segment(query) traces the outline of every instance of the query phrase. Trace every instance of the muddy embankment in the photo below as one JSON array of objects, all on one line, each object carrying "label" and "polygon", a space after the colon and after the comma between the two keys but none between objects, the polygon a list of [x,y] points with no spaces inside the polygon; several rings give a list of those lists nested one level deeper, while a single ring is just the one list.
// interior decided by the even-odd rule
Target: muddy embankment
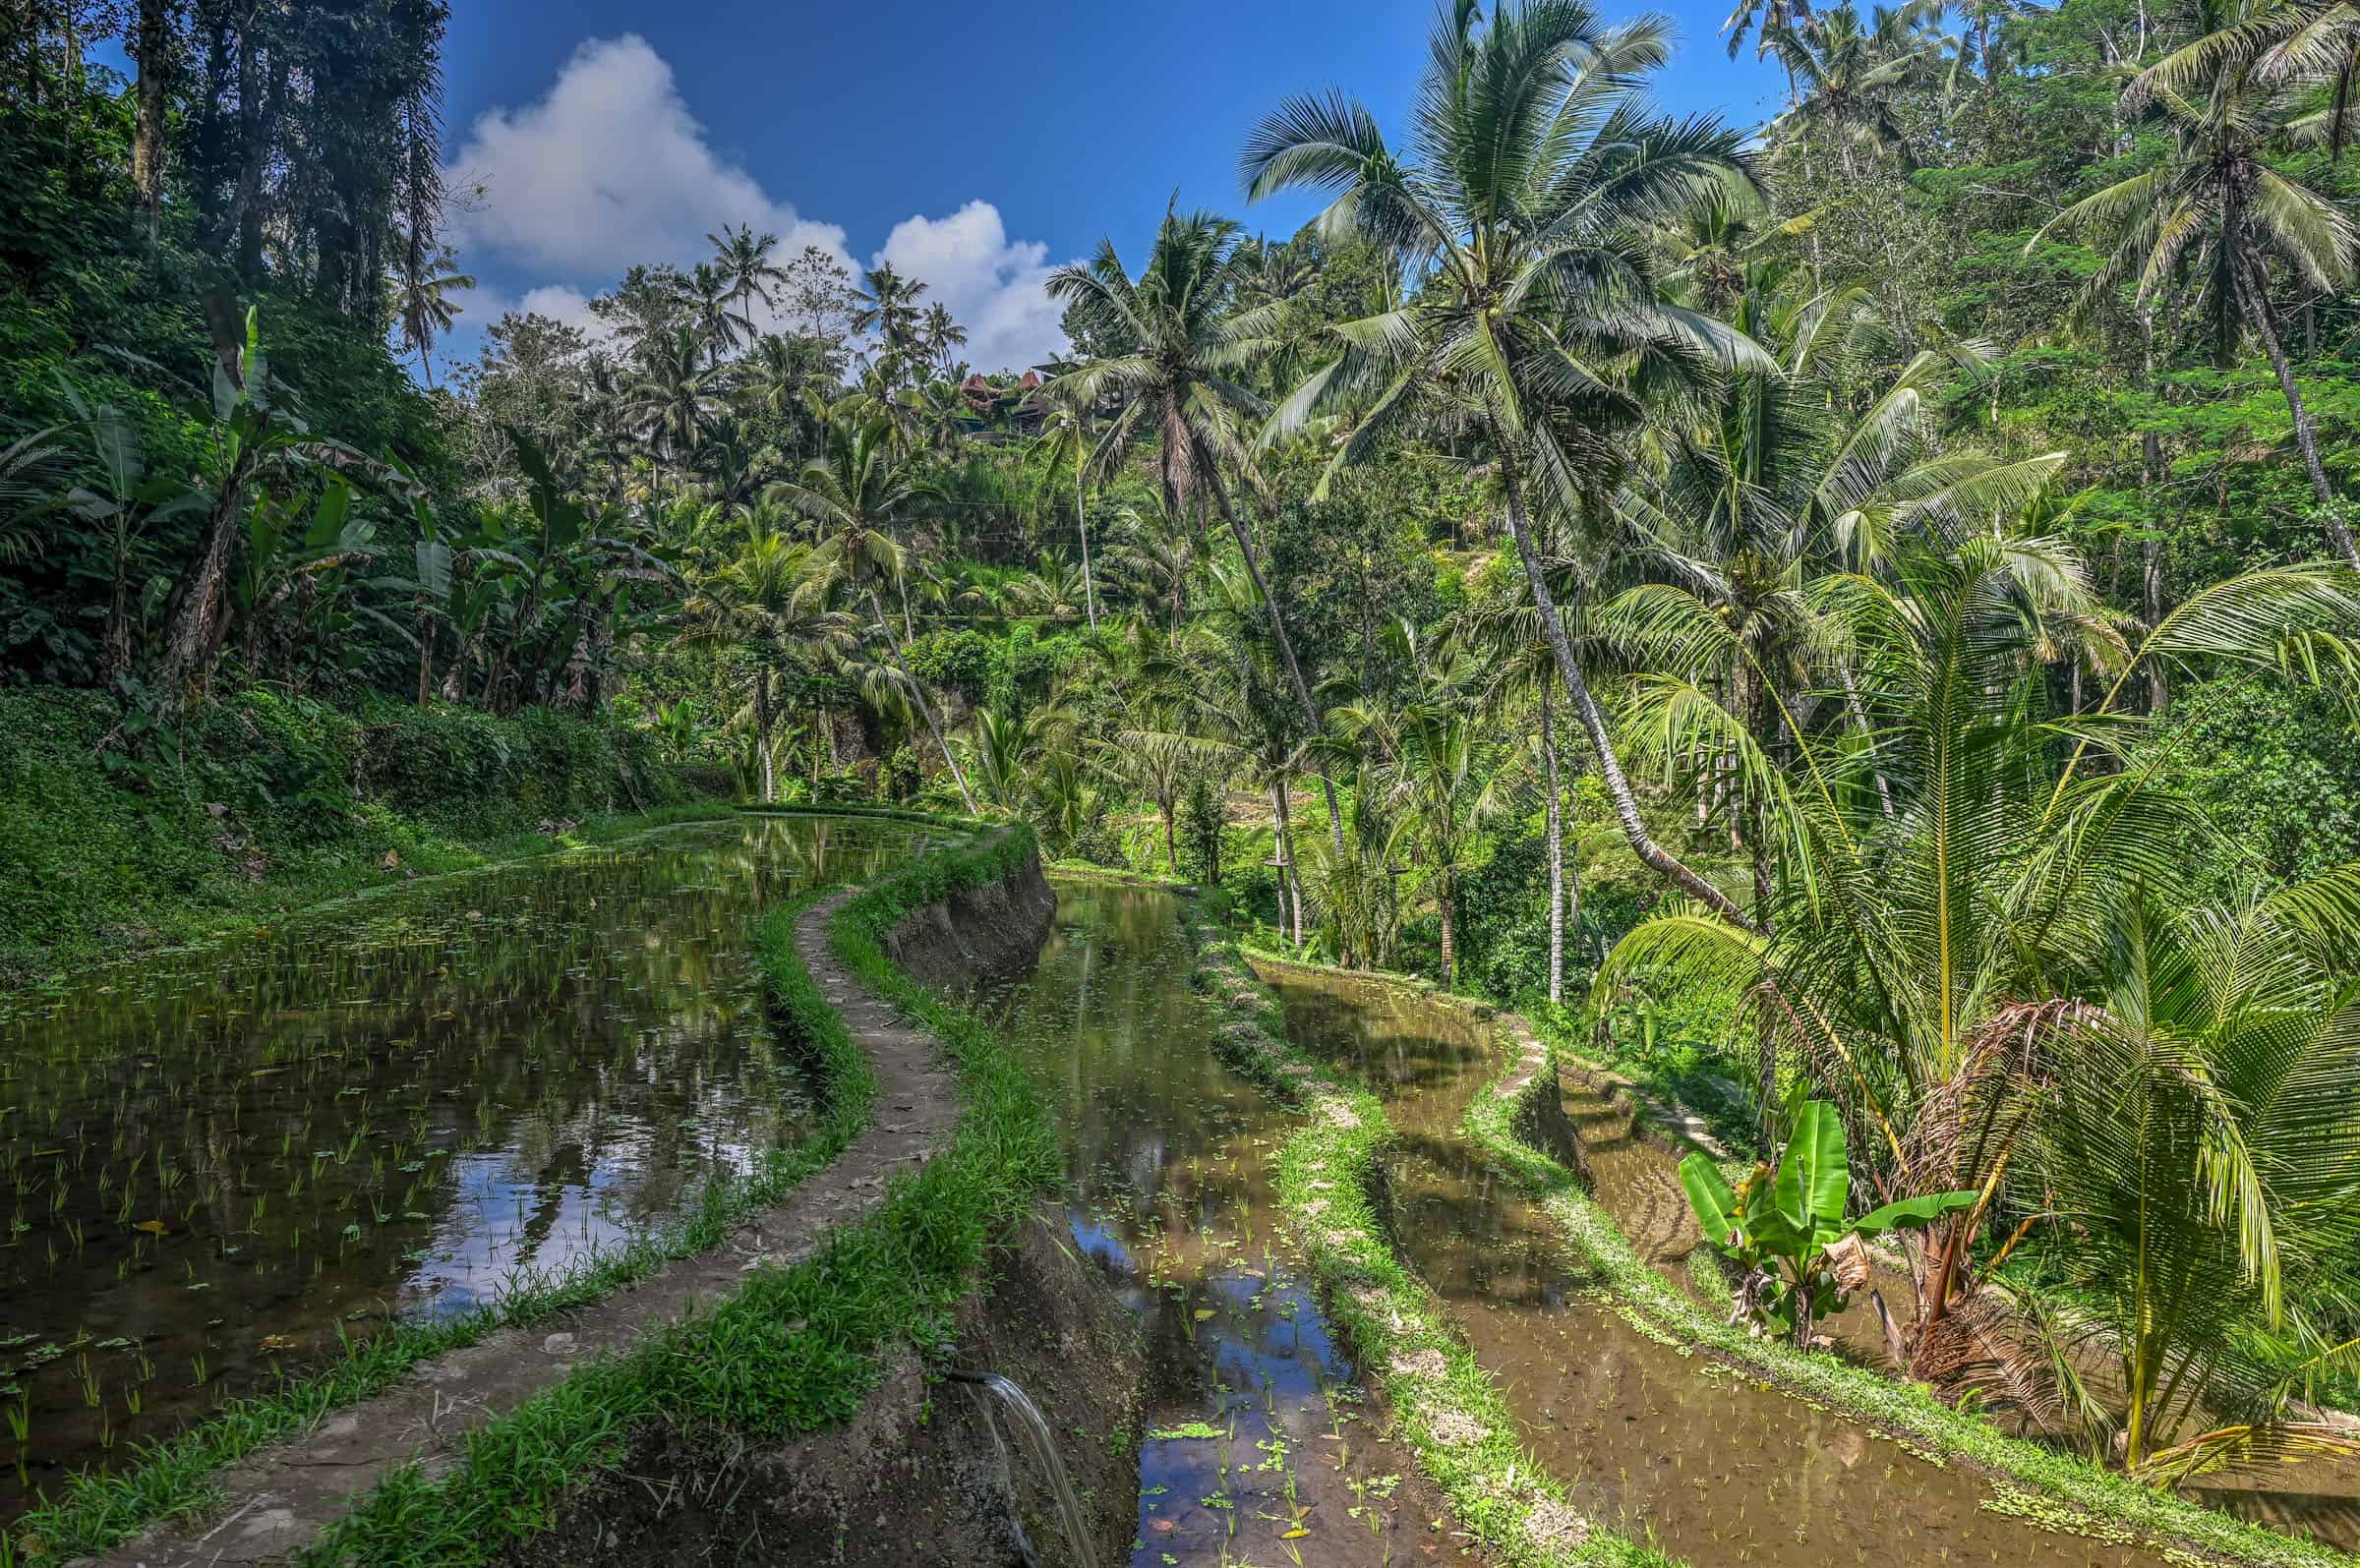
[{"label": "muddy embankment", "polygon": [[[897,1352],[856,1422],[788,1443],[748,1446],[667,1430],[642,1435],[618,1473],[577,1497],[557,1527],[508,1559],[516,1564],[761,1562],[908,1568],[913,1563],[1065,1565],[1074,1562],[1046,1480],[1000,1411],[974,1386],[931,1378],[915,1353]],[[1101,1274],[1067,1248],[1062,1214],[1045,1204],[992,1259],[955,1320],[956,1367],[1010,1378],[1042,1410],[1092,1530],[1097,1563],[1125,1561],[1139,1506],[1137,1453],[1119,1434],[1135,1429],[1143,1360],[1140,1329]],[[908,916],[886,943],[890,956],[912,978],[946,991],[1026,971],[1045,941],[1057,902],[1035,861],[1005,882],[956,895]],[[888,1098],[879,1118],[894,1122],[898,1107]]]}]

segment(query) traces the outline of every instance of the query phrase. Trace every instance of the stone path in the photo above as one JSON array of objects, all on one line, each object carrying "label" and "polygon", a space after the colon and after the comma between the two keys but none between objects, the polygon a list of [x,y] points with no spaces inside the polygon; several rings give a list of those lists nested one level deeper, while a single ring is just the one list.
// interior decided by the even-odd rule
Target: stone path
[{"label": "stone path", "polygon": [[644,1336],[734,1294],[743,1272],[759,1266],[792,1264],[810,1254],[831,1229],[859,1221],[877,1206],[892,1176],[921,1164],[950,1141],[959,1112],[954,1081],[928,1037],[859,983],[836,958],[827,936],[830,921],[852,891],[815,903],[796,923],[796,948],[823,992],[842,1013],[869,1059],[878,1082],[873,1123],[832,1165],[803,1182],[775,1206],[748,1217],[729,1241],[533,1329],[502,1329],[469,1347],[419,1365],[401,1384],[368,1401],[330,1412],[311,1430],[237,1462],[220,1476],[225,1501],[200,1519],[171,1521],[101,1558],[80,1559],[85,1568],[194,1568],[277,1561],[302,1548],[388,1473],[413,1459],[439,1475],[460,1463],[466,1435],[564,1377],[575,1359],[627,1351]]}]

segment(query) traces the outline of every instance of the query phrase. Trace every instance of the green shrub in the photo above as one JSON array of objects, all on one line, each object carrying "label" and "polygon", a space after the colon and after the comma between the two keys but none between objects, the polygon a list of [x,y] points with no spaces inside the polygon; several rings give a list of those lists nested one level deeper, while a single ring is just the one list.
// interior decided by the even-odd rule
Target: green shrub
[{"label": "green shrub", "polygon": [[356,712],[269,688],[228,693],[174,731],[158,731],[130,752],[105,745],[119,712],[100,694],[34,688],[0,693],[0,981],[111,947],[196,935],[240,910],[281,909],[345,892],[396,869],[428,873],[480,859],[480,848],[562,823],[654,809],[690,798],[689,788],[654,756],[650,736],[624,726],[537,709],[506,720],[468,710],[373,701]]}]

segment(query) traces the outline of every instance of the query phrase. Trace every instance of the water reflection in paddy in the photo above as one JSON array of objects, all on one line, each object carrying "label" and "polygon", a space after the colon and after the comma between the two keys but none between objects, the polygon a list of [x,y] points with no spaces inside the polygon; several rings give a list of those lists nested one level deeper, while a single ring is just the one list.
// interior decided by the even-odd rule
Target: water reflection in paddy
[{"label": "water reflection in paddy", "polygon": [[1149,1371],[1137,1543],[1131,1561],[1139,1568],[1223,1563],[1371,1565],[1428,1560],[1428,1523],[1441,1511],[1394,1448],[1378,1442],[1352,1372],[1281,1235],[1269,1166],[1295,1123],[1211,1054],[1212,1014],[1187,983],[1191,958],[1170,894],[1091,883],[1060,883],[1056,927],[1034,972],[991,996],[988,1008],[1055,1094],[1066,1139],[1069,1218],[1077,1246],[1106,1268],[1149,1332]]},{"label": "water reflection in paddy", "polygon": [[1553,1222],[1468,1145],[1460,1130],[1467,1106],[1496,1071],[1492,1031],[1461,1009],[1398,988],[1277,969],[1266,975],[1281,998],[1291,1038],[1366,1082],[1383,1100],[1401,1140],[1388,1168],[1395,1233],[1407,1258],[1447,1302],[1480,1360],[1499,1381],[1528,1445],[1584,1511],[1699,1564],[1743,1563],[1812,1568],[1828,1563],[2031,1564],[2042,1568],[2116,1568],[2163,1560],[2147,1552],[2053,1533],[1983,1506],[1994,1491],[1961,1467],[1930,1463],[1845,1417],[1785,1396],[1711,1360],[1661,1344],[1626,1321],[1574,1271]]},{"label": "water reflection in paddy", "polygon": [[910,827],[779,817],[674,829],[615,847],[402,888],[239,942],[103,971],[81,991],[0,1019],[0,1410],[28,1425],[22,1448],[0,1427],[0,1520],[64,1470],[113,1458],[210,1405],[401,1311],[447,1312],[486,1301],[515,1277],[562,1272],[592,1249],[671,1221],[714,1174],[742,1172],[763,1152],[802,1136],[815,1093],[799,1053],[772,1040],[747,952],[762,910],[801,887],[868,877],[923,841]]}]

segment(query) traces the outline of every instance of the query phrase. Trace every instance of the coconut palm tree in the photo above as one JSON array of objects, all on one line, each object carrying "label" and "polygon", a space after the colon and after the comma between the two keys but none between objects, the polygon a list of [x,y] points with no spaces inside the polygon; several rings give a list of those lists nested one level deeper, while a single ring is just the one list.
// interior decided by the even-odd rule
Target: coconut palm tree
[{"label": "coconut palm tree", "polygon": [[2360,1358],[2360,1341],[2301,1355],[2291,1368],[2256,1358],[2254,1334],[2284,1334],[2321,1277],[2360,1240],[2360,1210],[2349,1198],[2360,1156],[2360,1005],[2351,964],[2360,948],[2360,865],[2352,865],[2241,907],[2192,910],[2156,897],[2126,900],[2102,934],[2095,973],[2084,996],[2024,1009],[2020,1021],[2044,1085],[2035,1123],[2036,1159],[2051,1212],[2074,1233],[2074,1245],[2056,1249],[2072,1299],[2094,1305],[2075,1337],[2114,1362],[2122,1391],[2124,1464],[2157,1481],[2174,1481],[2222,1462],[2295,1450],[2317,1428],[2288,1417],[2303,1375]]},{"label": "coconut palm tree", "polygon": [[882,345],[887,359],[896,365],[918,354],[920,314],[918,302],[929,290],[925,282],[904,277],[887,261],[863,273],[863,288],[855,292],[856,309],[852,322],[856,331],[875,331]]},{"label": "coconut palm tree", "polygon": [[772,735],[780,711],[776,682],[781,671],[817,669],[855,646],[856,627],[853,616],[826,607],[811,572],[813,546],[794,541],[777,529],[756,525],[738,553],[682,606],[681,638],[687,645],[734,649],[747,662],[749,693],[745,717],[756,745],[759,799],[766,804],[777,799]]},{"label": "coconut palm tree", "polygon": [[1909,0],[1897,7],[1878,6],[1865,25],[1854,0],[1784,25],[1765,25],[1760,39],[1788,73],[1795,102],[1776,124],[1788,138],[1816,128],[1834,138],[1848,166],[1855,146],[1906,151],[1906,136],[1896,110],[1902,92],[1938,81],[1950,42],[1933,30],[1944,9],[1943,0]]},{"label": "coconut palm tree", "polygon": [[2159,165],[2072,203],[2031,238],[2029,248],[2054,232],[2086,232],[2107,252],[2107,262],[2088,283],[2092,297],[2103,297],[2130,281],[2141,306],[2185,289],[2210,322],[2217,358],[2228,367],[2248,332],[2261,343],[2288,406],[2296,440],[2331,549],[2358,572],[2360,550],[2320,458],[2314,424],[2272,317],[2268,292],[2273,261],[2316,294],[2334,295],[2353,280],[2360,240],[2344,207],[2274,156],[2340,138],[2342,111],[2311,112],[2320,80],[2274,27],[2232,27],[2198,39],[2141,73],[2124,92],[2124,108],[2151,116],[2169,136],[2169,150]]},{"label": "coconut palm tree", "polygon": [[938,301],[926,308],[918,327],[918,339],[927,358],[948,373],[953,364],[953,352],[970,341],[969,329],[956,320],[945,303]]},{"label": "coconut palm tree", "polygon": [[1072,389],[1062,380],[1051,382],[1047,395],[1050,407],[1036,451],[1039,462],[1053,476],[1071,468],[1086,604],[1090,627],[1095,631],[1098,623],[1088,516],[1088,468],[1092,446],[1088,405],[1076,403]]},{"label": "coconut palm tree", "polygon": [[[1253,479],[1245,422],[1261,415],[1263,404],[1237,378],[1261,351],[1275,306],[1232,313],[1229,303],[1253,266],[1234,222],[1206,213],[1181,214],[1168,211],[1142,273],[1134,280],[1109,240],[1090,262],[1062,267],[1049,278],[1048,292],[1081,318],[1107,354],[1050,382],[1060,399],[1085,410],[1111,393],[1123,404],[1098,441],[1098,465],[1109,472],[1126,454],[1152,440],[1157,443],[1158,476],[1168,516],[1184,516],[1202,489],[1226,522],[1262,605],[1306,729],[1316,733],[1321,720],[1247,524],[1234,503],[1223,474],[1224,464]],[[1332,834],[1340,843],[1341,822],[1331,782],[1322,773]]]},{"label": "coconut palm tree", "polygon": [[721,233],[706,235],[717,251],[712,266],[729,286],[723,300],[738,306],[738,323],[744,341],[752,341],[760,335],[751,316],[751,304],[757,301],[767,308],[777,304],[772,290],[788,283],[788,272],[770,260],[780,240],[774,233],[754,234],[750,225],[725,226]]},{"label": "coconut palm tree", "polygon": [[1129,586],[1140,602],[1167,607],[1167,639],[1176,646],[1189,606],[1188,587],[1198,563],[1197,533],[1185,519],[1156,506],[1127,506],[1117,513],[1118,541],[1111,557],[1117,580]]},{"label": "coconut palm tree", "polygon": [[648,345],[639,378],[629,388],[626,402],[631,419],[670,459],[677,473],[684,474],[723,407],[721,374],[712,363],[702,363],[694,331],[683,324],[668,339]]},{"label": "coconut palm tree", "polygon": [[[2079,559],[2056,540],[1976,532],[1953,544],[1905,547],[1876,574],[1833,574],[1810,591],[1814,607],[1836,630],[1826,648],[1858,665],[1869,743],[1840,747],[1804,721],[1785,728],[1786,765],[1716,692],[1677,672],[1645,676],[1626,720],[1639,756],[1729,755],[1782,850],[1769,932],[1708,908],[1685,908],[1645,921],[1617,945],[1598,980],[1600,997],[1629,975],[1730,987],[1772,1052],[1804,1070],[1844,1110],[1858,1167],[1883,1199],[1972,1188],[1984,1195],[1976,1208],[1903,1240],[1917,1301],[1916,1325],[1896,1350],[1920,1377],[1956,1384],[2012,1365],[2005,1320],[1971,1262],[1973,1245],[2037,1115],[2022,1054],[2028,1013],[2091,1003],[2105,990],[2111,938],[2141,900],[2185,906],[2193,870],[2176,847],[2203,825],[2165,786],[2166,748],[2129,749],[2140,725],[2115,705],[2147,664],[2200,660],[2275,668],[2293,639],[2349,668],[2360,596],[2339,568],[2274,567],[2198,592],[2115,659],[2112,689],[2077,726],[2081,746],[2060,766],[2045,665],[2064,621],[2100,622]],[[2094,749],[2114,765],[2102,774],[2084,766]]]},{"label": "coconut palm tree", "polygon": [[[430,352],[436,337],[450,330],[462,310],[448,296],[477,287],[476,277],[458,272],[451,251],[445,246],[429,259],[412,248],[404,248],[404,263],[386,277],[387,303],[405,348],[417,352],[427,386],[434,387]],[[424,263],[413,268],[412,260]]]},{"label": "coconut palm tree", "polygon": [[944,732],[888,621],[879,594],[879,585],[898,585],[904,570],[904,552],[888,527],[923,492],[915,465],[897,456],[891,430],[882,419],[846,417],[830,422],[822,454],[805,465],[798,480],[778,482],[767,494],[805,512],[816,523],[821,536],[808,564],[813,579],[867,603],[874,633],[884,641],[909,698],[923,720],[972,815],[976,803]]},{"label": "coconut palm tree", "polygon": [[1656,20],[1610,30],[1583,0],[1523,0],[1505,5],[1479,30],[1476,6],[1463,4],[1437,20],[1407,157],[1390,150],[1371,111],[1342,95],[1293,98],[1268,118],[1247,145],[1243,170],[1254,198],[1305,185],[1337,193],[1325,221],[1353,228],[1419,270],[1420,288],[1399,309],[1333,328],[1342,350],[1278,408],[1269,434],[1287,435],[1328,405],[1366,398],[1357,425],[1336,449],[1328,472],[1368,459],[1417,411],[1471,410],[1492,443],[1508,523],[1565,691],[1590,743],[1620,825],[1642,861],[1726,916],[1743,919],[1734,900],[1659,843],[1643,821],[1600,709],[1575,657],[1534,539],[1528,484],[1538,481],[1575,509],[1621,460],[1618,444],[1642,419],[1641,389],[1669,381],[1699,382],[1755,350],[1715,320],[1657,300],[1633,236],[1680,216],[1703,185],[1747,176],[1740,136],[1711,120],[1651,118],[1633,85],[1668,56],[1668,33]]}]

